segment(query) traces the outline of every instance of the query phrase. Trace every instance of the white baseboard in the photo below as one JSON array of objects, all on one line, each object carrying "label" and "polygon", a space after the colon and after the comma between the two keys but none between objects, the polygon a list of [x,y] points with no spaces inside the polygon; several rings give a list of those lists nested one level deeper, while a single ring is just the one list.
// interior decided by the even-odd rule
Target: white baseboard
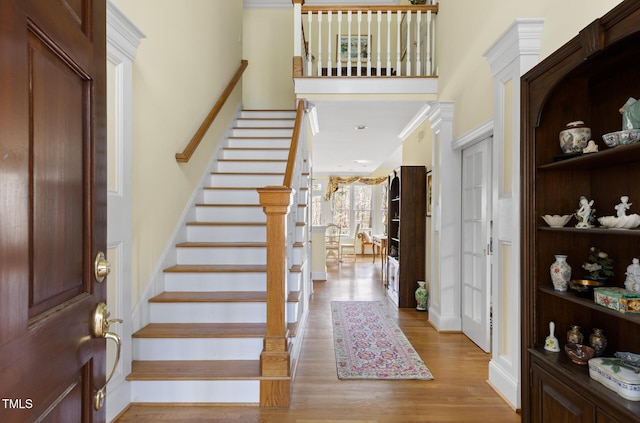
[{"label": "white baseboard", "polygon": [[491,360],[489,364],[489,383],[509,404],[513,409],[520,409],[520,396],[518,380],[513,378],[510,374],[504,371],[495,360]]}]

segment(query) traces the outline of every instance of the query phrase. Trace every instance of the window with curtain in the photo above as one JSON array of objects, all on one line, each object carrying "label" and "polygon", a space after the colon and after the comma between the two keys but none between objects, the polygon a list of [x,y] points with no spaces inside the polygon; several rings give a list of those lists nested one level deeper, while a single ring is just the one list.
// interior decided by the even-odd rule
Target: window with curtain
[{"label": "window with curtain", "polygon": [[343,233],[351,235],[356,223],[360,223],[362,228],[372,228],[373,200],[374,191],[378,186],[373,185],[352,184],[348,185],[339,185],[338,189],[333,193],[331,204],[331,221],[340,226]]}]

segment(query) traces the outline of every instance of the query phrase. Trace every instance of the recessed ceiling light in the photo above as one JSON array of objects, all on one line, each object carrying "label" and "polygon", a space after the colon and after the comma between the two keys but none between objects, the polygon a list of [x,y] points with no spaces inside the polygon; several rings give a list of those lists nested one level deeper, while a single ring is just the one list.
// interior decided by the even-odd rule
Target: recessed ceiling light
[{"label": "recessed ceiling light", "polygon": [[367,126],[365,125],[359,125],[354,128],[357,130],[362,130],[367,129]]},{"label": "recessed ceiling light", "polygon": [[360,164],[364,164],[372,162],[369,160],[357,159],[359,160],[353,160],[353,163]]}]

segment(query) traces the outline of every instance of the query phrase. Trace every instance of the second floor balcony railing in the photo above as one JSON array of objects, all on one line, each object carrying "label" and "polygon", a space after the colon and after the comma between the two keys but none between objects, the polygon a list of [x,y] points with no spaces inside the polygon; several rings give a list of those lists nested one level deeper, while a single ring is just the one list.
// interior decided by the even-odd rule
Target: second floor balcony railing
[{"label": "second floor balcony railing", "polygon": [[294,77],[307,76],[313,77],[324,76],[330,77],[369,76],[429,77],[437,75],[437,64],[435,58],[435,19],[439,5],[373,6],[306,6],[294,1],[294,28],[300,28],[300,34],[294,38]]}]

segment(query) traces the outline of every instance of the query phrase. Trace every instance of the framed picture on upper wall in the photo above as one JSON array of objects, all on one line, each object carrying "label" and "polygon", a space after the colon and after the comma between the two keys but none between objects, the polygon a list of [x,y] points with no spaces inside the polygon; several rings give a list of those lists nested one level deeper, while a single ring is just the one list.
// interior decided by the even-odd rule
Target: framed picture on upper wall
[{"label": "framed picture on upper wall", "polygon": [[426,178],[426,216],[431,216],[432,214],[432,199],[433,195],[432,184],[432,171],[427,171]]},{"label": "framed picture on upper wall", "polygon": [[357,35],[337,35],[336,57],[336,61],[347,62],[349,58],[349,53],[352,62],[356,62],[359,58],[361,62],[365,62],[368,60],[372,36],[362,35],[358,37]]}]

